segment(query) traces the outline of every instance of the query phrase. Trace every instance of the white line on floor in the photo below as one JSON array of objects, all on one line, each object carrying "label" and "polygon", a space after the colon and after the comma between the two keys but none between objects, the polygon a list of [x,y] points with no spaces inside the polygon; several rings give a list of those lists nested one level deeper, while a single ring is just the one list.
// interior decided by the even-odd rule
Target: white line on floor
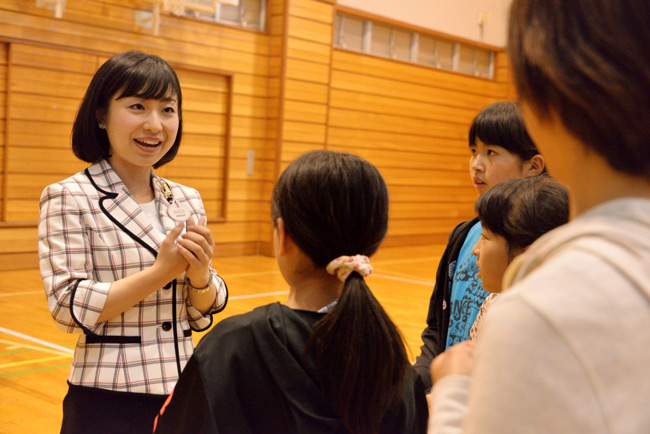
[{"label": "white line on floor", "polygon": [[260,297],[268,296],[281,295],[287,294],[290,292],[288,291],[281,291],[279,292],[262,293],[256,294],[243,295],[235,296],[230,296],[229,299],[230,300],[246,299]]},{"label": "white line on floor", "polygon": [[40,344],[47,347],[53,348],[65,353],[72,354],[75,352],[72,349],[64,347],[44,341],[40,339],[36,338],[17,332],[7,329],[3,327],[0,327],[0,332],[3,332],[7,334]]},{"label": "white line on floor", "polygon": [[423,281],[405,278],[400,277],[373,273],[371,276],[372,276],[385,279],[398,281],[422,285],[433,287],[434,286],[434,282]]}]

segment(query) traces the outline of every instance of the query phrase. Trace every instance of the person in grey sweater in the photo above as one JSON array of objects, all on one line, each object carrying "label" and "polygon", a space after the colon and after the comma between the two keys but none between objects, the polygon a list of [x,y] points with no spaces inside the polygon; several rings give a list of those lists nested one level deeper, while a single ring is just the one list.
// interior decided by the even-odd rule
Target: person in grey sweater
[{"label": "person in grey sweater", "polygon": [[504,279],[505,291],[487,314],[483,330],[476,344],[464,343],[452,347],[432,362],[434,386],[430,400],[429,433],[650,433],[650,413],[646,410],[650,399],[650,357],[650,154],[647,141],[650,136],[650,58],[648,54],[650,3],[645,0],[546,0],[514,0],[511,8],[508,51],[527,129],[546,159],[551,175],[570,188],[573,218],[570,223],[543,236],[509,266]]}]

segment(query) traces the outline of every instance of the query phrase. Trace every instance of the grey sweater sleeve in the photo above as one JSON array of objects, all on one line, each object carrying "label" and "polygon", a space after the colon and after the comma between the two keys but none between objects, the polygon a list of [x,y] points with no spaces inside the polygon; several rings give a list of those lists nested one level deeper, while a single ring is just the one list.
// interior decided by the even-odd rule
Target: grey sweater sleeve
[{"label": "grey sweater sleeve", "polygon": [[431,420],[429,434],[452,433],[550,433],[579,432],[602,433],[607,432],[601,410],[592,381],[580,360],[579,350],[566,341],[564,336],[542,315],[518,296],[501,299],[486,316],[485,329],[475,348],[475,362],[471,385],[466,379],[464,383],[457,377],[450,377],[448,381],[442,381],[434,387],[432,418],[441,418],[440,423]]}]

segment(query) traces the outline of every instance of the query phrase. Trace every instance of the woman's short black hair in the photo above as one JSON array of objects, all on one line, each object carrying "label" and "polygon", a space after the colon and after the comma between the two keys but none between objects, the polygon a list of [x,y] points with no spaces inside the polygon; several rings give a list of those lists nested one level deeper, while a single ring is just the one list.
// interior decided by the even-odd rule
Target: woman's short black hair
[{"label": "woman's short black hair", "polygon": [[540,153],[530,137],[527,131],[517,103],[508,101],[504,101],[494,103],[486,107],[474,118],[469,131],[469,146],[475,146],[477,139],[488,145],[496,145],[504,148],[511,153],[517,155],[521,160],[526,161]]},{"label": "woman's short black hair", "polygon": [[650,0],[514,0],[510,9],[508,52],[518,95],[542,120],[556,114],[566,129],[587,147],[604,157],[613,168],[621,172],[650,178],[650,153],[647,148],[650,135],[650,58],[648,46],[650,42]]},{"label": "woman's short black hair", "polygon": [[178,78],[170,65],[158,56],[135,51],[128,51],[112,57],[101,66],[93,77],[79,108],[72,130],[72,146],[74,154],[83,161],[95,163],[110,156],[110,144],[105,130],[99,127],[98,115],[107,111],[111,99],[118,94],[118,98],[134,96],[150,99],[177,98],[179,125],[175,142],[170,149],[153,167],[159,167],[173,159],[177,154],[182,134],[182,95]]},{"label": "woman's short black hair", "polygon": [[547,232],[568,222],[569,216],[569,208],[568,189],[546,174],[542,174],[534,177],[509,180],[501,182],[491,188],[478,198],[475,204],[476,211],[483,227],[493,233],[506,239],[510,256],[512,257],[530,245],[538,238]]}]

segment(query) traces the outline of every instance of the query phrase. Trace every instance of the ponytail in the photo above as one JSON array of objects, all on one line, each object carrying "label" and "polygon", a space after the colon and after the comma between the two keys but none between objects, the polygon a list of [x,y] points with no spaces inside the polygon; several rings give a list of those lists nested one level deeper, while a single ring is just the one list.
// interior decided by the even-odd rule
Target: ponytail
[{"label": "ponytail", "polygon": [[318,322],[314,333],[306,344],[305,353],[313,349],[323,391],[350,433],[364,434],[378,433],[383,415],[388,409],[402,399],[405,379],[410,366],[401,334],[369,289],[363,277],[354,271],[346,280],[339,300],[332,310]]},{"label": "ponytail", "polygon": [[302,155],[285,169],[275,185],[272,198],[272,220],[282,218],[286,232],[300,249],[309,257],[316,267],[323,267],[331,274],[335,273],[344,284],[339,300],[329,312],[315,326],[315,331],[305,345],[303,356],[312,356],[319,374],[321,390],[349,432],[357,434],[377,434],[387,410],[403,399],[405,383],[410,367],[402,337],[396,327],[370,291],[363,277],[371,271],[368,259],[377,249],[386,235],[388,224],[388,192],[385,182],[376,167],[359,157],[350,154],[320,150]]}]

